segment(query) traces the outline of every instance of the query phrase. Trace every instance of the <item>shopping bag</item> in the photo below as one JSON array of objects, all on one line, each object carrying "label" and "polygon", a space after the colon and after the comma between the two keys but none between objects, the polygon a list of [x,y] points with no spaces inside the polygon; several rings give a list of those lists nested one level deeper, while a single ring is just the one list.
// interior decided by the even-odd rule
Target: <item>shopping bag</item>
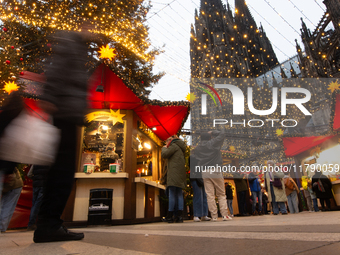
[{"label": "shopping bag", "polygon": [[27,113],[24,109],[17,117],[8,124],[0,138],[0,159],[19,163],[43,165],[50,165],[54,162],[60,139],[60,130],[54,126],[38,118]]}]

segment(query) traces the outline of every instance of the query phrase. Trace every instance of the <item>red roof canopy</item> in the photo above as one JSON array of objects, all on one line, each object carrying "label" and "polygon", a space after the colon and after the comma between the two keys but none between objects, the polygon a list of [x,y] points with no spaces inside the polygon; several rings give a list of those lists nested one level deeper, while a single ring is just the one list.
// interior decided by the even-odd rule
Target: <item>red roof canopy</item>
[{"label": "red roof canopy", "polygon": [[[106,66],[102,63],[94,72],[90,78],[89,85],[89,100],[90,104],[89,108],[98,109],[112,109],[133,110],[148,127],[154,129],[154,132],[160,139],[165,140],[170,136],[176,134],[182,127],[189,113],[189,102],[162,102],[155,100],[150,100],[136,95],[131,88],[124,84],[122,80]],[[104,92],[96,92],[96,87],[101,84],[104,86]]]},{"label": "red roof canopy", "polygon": [[[102,64],[95,70],[89,80],[89,109],[110,109],[133,110],[150,129],[153,128],[153,131],[160,139],[165,140],[170,136],[176,134],[182,127],[189,113],[189,103],[184,101],[182,102],[163,102],[156,100],[150,100],[136,95],[131,88],[124,84],[122,80],[106,66]],[[25,71],[21,78],[39,82],[44,82],[44,76]],[[36,105],[34,100],[30,99],[25,99],[26,102],[32,110],[41,113]],[[104,86],[104,92],[96,92],[96,87],[101,84]]]}]

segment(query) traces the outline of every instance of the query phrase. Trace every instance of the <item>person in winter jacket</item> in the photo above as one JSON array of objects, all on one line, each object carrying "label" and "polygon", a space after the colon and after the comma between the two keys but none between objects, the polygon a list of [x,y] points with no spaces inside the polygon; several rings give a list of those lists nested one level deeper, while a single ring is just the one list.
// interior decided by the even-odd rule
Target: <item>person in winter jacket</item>
[{"label": "person in winter jacket", "polygon": [[272,204],[273,212],[274,215],[278,215],[280,211],[283,215],[287,215],[287,211],[285,203],[287,201],[287,197],[285,191],[285,187],[284,183],[282,179],[284,177],[284,173],[278,169],[274,169],[275,167],[274,161],[270,160],[268,160],[267,167],[265,174],[265,179],[266,189],[268,193],[268,200],[273,203]]},{"label": "person in winter jacket", "polygon": [[[161,157],[168,160],[167,181],[167,186],[169,194],[169,199],[168,214],[165,219],[168,223],[179,222],[183,222],[183,218],[182,215],[184,207],[184,203],[183,192],[182,190],[186,188],[186,179],[185,158],[184,154],[186,149],[186,146],[184,142],[176,136],[170,136],[166,141],[166,145],[162,148]],[[176,205],[177,205],[176,219],[173,218],[174,213]]]},{"label": "person in winter jacket", "polygon": [[[198,164],[201,169],[204,182],[205,191],[207,195],[208,207],[210,213],[213,221],[217,221],[218,216],[217,205],[216,207],[215,195],[218,199],[220,212],[224,221],[232,219],[232,218],[228,216],[228,213],[224,183],[224,179],[222,173],[222,171],[218,171],[218,167],[222,167],[223,160],[222,159],[221,148],[225,139],[225,132],[223,128],[221,132],[215,131],[202,133],[201,137],[201,141],[199,145],[195,148],[195,154],[199,160]],[[212,170],[211,167],[215,167],[215,171]]]},{"label": "person in winter jacket", "polygon": [[261,186],[259,180],[259,176],[252,172],[248,175],[248,180],[251,192],[252,198],[252,214],[255,215],[256,215],[256,204],[258,198],[258,215],[262,215],[262,197]]},{"label": "person in winter jacket", "polygon": [[[330,180],[324,175],[323,175],[321,170],[319,168],[312,178],[312,188],[315,193],[316,193],[316,197],[319,198],[322,209],[320,210],[325,211],[325,210],[330,211],[331,209],[330,200],[333,196],[332,188],[332,184]],[[327,208],[325,208],[325,203],[326,201]]]},{"label": "person in winter jacket", "polygon": [[298,206],[299,202],[298,197],[299,193],[299,189],[297,185],[293,179],[288,175],[288,172],[286,172],[284,178],[285,190],[288,201],[288,206],[290,213],[299,213],[299,208]]}]

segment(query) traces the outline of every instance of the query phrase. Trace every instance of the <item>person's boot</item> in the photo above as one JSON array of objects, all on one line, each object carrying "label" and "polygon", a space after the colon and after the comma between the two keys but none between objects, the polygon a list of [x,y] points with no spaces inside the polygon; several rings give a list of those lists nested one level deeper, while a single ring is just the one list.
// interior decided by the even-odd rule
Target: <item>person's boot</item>
[{"label": "person's boot", "polygon": [[183,211],[182,210],[178,210],[177,212],[177,216],[175,220],[176,223],[183,223]]},{"label": "person's boot", "polygon": [[164,222],[173,223],[174,221],[173,216],[173,212],[172,211],[168,211],[168,213],[166,217],[161,220]]}]

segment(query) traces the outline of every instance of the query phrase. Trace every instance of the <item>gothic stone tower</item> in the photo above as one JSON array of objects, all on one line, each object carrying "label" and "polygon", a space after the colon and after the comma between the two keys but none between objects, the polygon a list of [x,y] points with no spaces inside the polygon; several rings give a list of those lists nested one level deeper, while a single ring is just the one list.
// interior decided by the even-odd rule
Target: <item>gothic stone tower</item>
[{"label": "gothic stone tower", "polygon": [[199,15],[195,9],[195,25],[191,25],[190,55],[191,53],[191,74],[192,78],[204,77],[227,78],[256,77],[264,73],[279,63],[277,58],[267,37],[262,25],[258,28],[244,0],[235,0],[235,17],[232,13],[229,4],[226,6],[222,4],[221,0],[201,0]]},{"label": "gothic stone tower", "polygon": [[[296,46],[300,60],[300,68],[302,71],[303,77],[322,78],[335,77],[340,77],[340,52],[339,48],[340,44],[340,2],[337,0],[324,0],[327,10],[320,20],[313,33],[307,27],[302,19],[301,37],[305,50],[305,54],[303,54],[300,46],[296,41]],[[333,25],[334,29],[329,28],[330,23]]]}]

